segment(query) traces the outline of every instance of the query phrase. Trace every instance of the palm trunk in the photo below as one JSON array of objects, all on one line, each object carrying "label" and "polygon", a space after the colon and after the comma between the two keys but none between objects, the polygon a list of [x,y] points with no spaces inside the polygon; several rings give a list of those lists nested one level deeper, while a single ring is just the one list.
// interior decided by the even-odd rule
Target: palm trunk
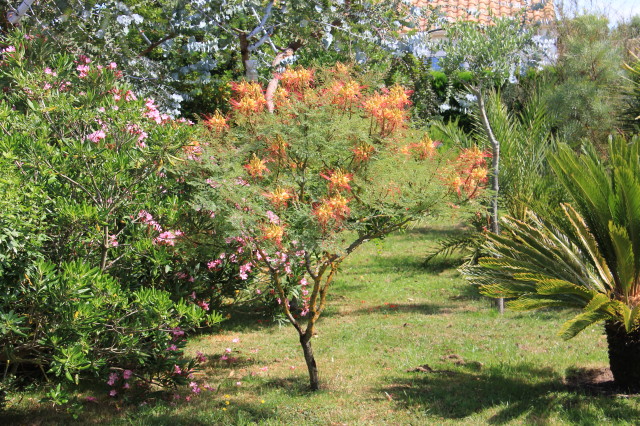
[{"label": "palm trunk", "polygon": [[605,329],[607,337],[610,367],[614,378],[614,382],[623,389],[635,391],[640,390],[640,330],[637,329],[627,334],[623,324],[617,321],[607,321],[605,325]]},{"label": "palm trunk", "polygon": [[303,351],[309,374],[310,382],[310,387],[312,391],[316,391],[319,389],[319,385],[318,370],[311,345],[310,338],[306,333],[300,336],[300,341]]}]

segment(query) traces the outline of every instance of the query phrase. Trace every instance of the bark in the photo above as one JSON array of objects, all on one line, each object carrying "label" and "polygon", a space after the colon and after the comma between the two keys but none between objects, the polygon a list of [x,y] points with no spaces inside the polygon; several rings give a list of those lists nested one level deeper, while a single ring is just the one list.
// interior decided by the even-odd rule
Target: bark
[{"label": "bark", "polygon": [[284,50],[278,53],[272,63],[272,67],[274,71],[273,76],[268,85],[266,90],[265,97],[267,104],[268,111],[272,113],[274,112],[275,106],[273,101],[274,97],[276,91],[278,86],[279,80],[276,76],[275,72],[282,61],[287,58],[294,55],[297,50],[303,45],[300,41],[294,41]]},{"label": "bark", "polygon": [[21,19],[25,16],[27,12],[31,7],[35,0],[24,0],[18,7],[15,11],[10,11],[6,14],[6,18],[9,23],[13,25],[18,25]]},{"label": "bark", "polygon": [[[477,97],[482,126],[492,147],[492,156],[491,187],[493,191],[493,195],[491,201],[490,211],[491,225],[491,233],[500,234],[499,223],[498,207],[499,187],[499,176],[500,154],[500,143],[495,136],[492,129],[491,124],[488,118],[482,90],[479,88],[473,88],[469,90]],[[500,313],[504,313],[504,298],[497,299],[498,308]]]},{"label": "bark", "polygon": [[245,78],[249,81],[258,81],[257,64],[255,60],[251,59],[251,53],[249,47],[249,41],[248,37],[246,33],[240,33],[239,35],[241,58],[245,73]]},{"label": "bark", "polygon": [[300,335],[300,341],[303,351],[309,374],[310,383],[310,387],[312,391],[317,391],[319,388],[319,384],[318,371],[311,344],[310,340],[311,336],[307,333]]},{"label": "bark", "polygon": [[610,367],[613,375],[615,384],[626,390],[640,391],[640,330],[635,330],[628,334],[621,322],[611,320],[606,322],[605,329],[607,337]]}]

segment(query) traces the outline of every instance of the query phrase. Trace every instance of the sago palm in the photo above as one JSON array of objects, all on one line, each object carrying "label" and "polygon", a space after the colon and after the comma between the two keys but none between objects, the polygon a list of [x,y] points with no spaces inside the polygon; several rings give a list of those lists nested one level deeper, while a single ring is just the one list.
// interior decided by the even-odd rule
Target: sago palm
[{"label": "sago palm", "polygon": [[503,235],[488,235],[485,249],[489,256],[480,259],[478,265],[465,267],[464,272],[472,283],[479,285],[482,293],[492,297],[515,298],[509,305],[513,309],[527,310],[549,307],[572,307],[580,309],[579,313],[564,324],[560,333],[567,340],[594,323],[604,320],[608,340],[610,364],[615,382],[627,388],[640,388],[640,140],[636,138],[629,142],[621,138],[610,140],[607,160],[601,159],[592,147],[587,147],[582,155],[575,154],[567,145],[559,147],[557,154],[550,158],[551,167],[571,197],[571,202],[561,206],[565,216],[549,220],[531,211],[524,220],[504,219]]}]

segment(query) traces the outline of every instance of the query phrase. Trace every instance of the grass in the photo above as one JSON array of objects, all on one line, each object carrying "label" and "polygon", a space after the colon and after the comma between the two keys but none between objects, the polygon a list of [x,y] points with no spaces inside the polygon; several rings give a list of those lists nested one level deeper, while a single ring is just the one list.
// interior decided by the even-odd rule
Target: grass
[{"label": "grass", "polygon": [[[322,383],[320,392],[310,394],[305,364],[295,331],[290,327],[258,323],[254,314],[232,314],[219,333],[194,337],[188,344],[189,355],[201,350],[211,361],[198,377],[219,389],[184,401],[185,393],[177,403],[157,402],[122,408],[100,392],[99,404],[88,403],[79,423],[168,425],[251,424],[277,425],[282,424],[484,424],[488,423],[591,424],[633,424],[640,418],[640,397],[595,395],[569,389],[563,381],[569,370],[607,367],[606,341],[601,327],[593,327],[567,343],[554,334],[570,313],[557,310],[526,314],[508,311],[501,316],[462,280],[450,261],[440,260],[426,267],[422,260],[438,238],[455,230],[444,226],[433,229],[417,229],[362,248],[347,261],[330,294],[330,306],[319,323],[318,336],[312,340]],[[55,411],[49,405],[38,403],[38,391],[10,396],[9,409],[1,423],[70,424],[70,418],[62,411]],[[218,360],[228,347],[239,360],[233,363]],[[411,370],[423,365],[429,372]]]}]

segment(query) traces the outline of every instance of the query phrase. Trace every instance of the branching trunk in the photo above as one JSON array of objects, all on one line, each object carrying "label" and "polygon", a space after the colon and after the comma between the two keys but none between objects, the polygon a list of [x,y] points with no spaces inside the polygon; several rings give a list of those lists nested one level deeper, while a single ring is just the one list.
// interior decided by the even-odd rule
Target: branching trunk
[{"label": "branching trunk", "polygon": [[310,389],[313,391],[317,391],[319,388],[319,382],[318,371],[311,344],[311,337],[306,333],[300,336],[300,340],[309,374],[310,384]]},{"label": "branching trunk", "polygon": [[250,81],[258,81],[257,65],[256,61],[251,58],[251,53],[249,47],[249,41],[247,33],[239,33],[238,35],[240,43],[240,48],[242,63],[244,68],[245,74],[245,78]]},{"label": "branching trunk", "polygon": [[15,11],[10,11],[6,13],[6,18],[9,23],[13,25],[18,25],[21,19],[25,16],[27,12],[31,7],[35,0],[23,0],[22,2]]},{"label": "branching trunk", "polygon": [[[500,143],[494,135],[487,113],[484,98],[484,94],[481,88],[471,87],[468,89],[477,97],[481,123],[483,128],[492,148],[491,188],[493,192],[491,200],[490,214],[491,222],[491,232],[497,234],[500,232],[499,225],[498,204],[499,192],[499,176],[500,154]],[[504,313],[504,298],[498,298],[498,308],[500,313]]]}]

